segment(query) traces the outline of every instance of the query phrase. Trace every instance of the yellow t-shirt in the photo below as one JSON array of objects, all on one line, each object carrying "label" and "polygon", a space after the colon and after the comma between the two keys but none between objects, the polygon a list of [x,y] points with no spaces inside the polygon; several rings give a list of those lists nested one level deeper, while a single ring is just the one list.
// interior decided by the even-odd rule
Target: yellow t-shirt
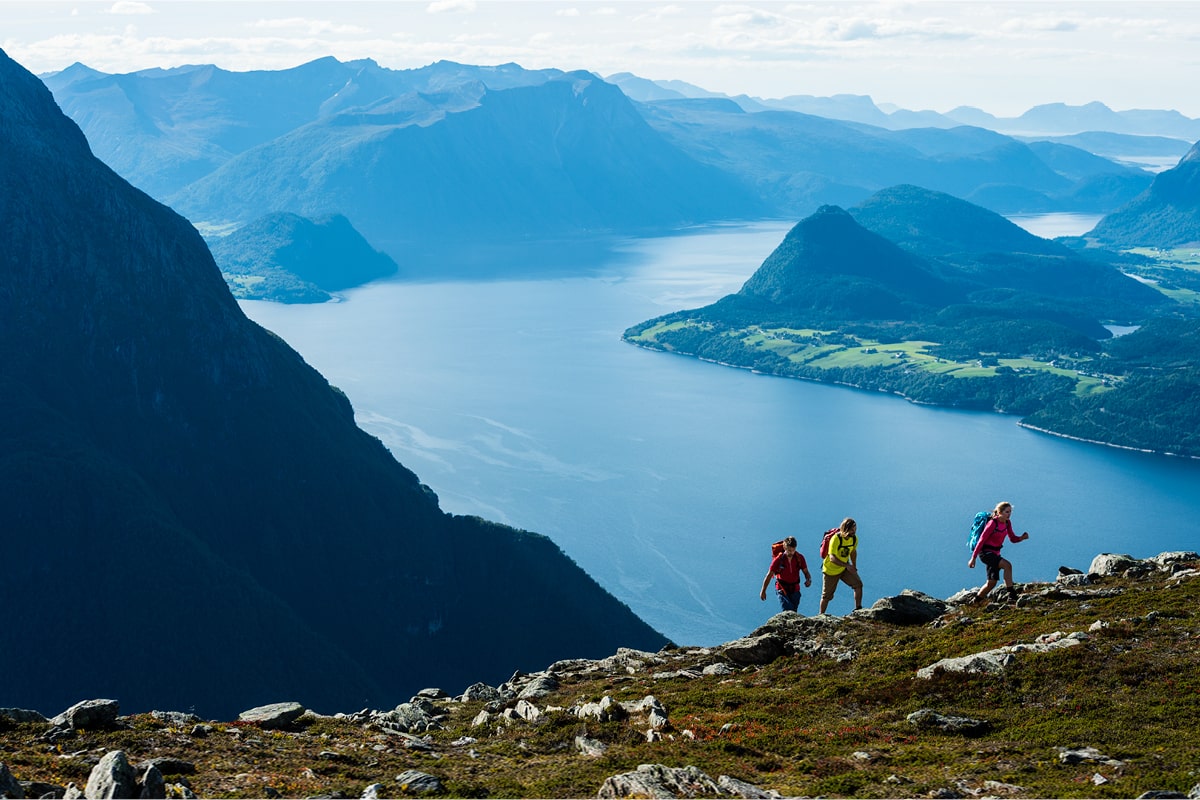
[{"label": "yellow t-shirt", "polygon": [[844,571],[845,567],[832,561],[830,557],[835,556],[842,562],[849,563],[851,554],[857,549],[857,535],[855,534],[843,537],[840,532],[832,536],[829,542],[828,556],[822,561],[822,573],[829,575],[838,575]]}]

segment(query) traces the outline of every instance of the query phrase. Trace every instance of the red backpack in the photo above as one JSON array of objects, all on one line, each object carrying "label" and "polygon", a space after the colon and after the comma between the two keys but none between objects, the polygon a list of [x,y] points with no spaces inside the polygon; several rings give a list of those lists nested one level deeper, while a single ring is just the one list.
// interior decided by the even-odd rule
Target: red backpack
[{"label": "red backpack", "polygon": [[822,539],[819,550],[820,555],[823,560],[828,557],[830,541],[834,534],[839,533],[841,527],[834,527],[825,532]]}]

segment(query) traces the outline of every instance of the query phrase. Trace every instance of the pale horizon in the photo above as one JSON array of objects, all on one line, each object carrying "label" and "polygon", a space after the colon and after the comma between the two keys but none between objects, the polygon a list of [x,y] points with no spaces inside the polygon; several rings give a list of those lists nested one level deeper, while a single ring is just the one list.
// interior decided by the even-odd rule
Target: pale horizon
[{"label": "pale horizon", "polygon": [[77,62],[110,74],[208,63],[232,71],[288,69],[329,55],[343,62],[368,58],[389,69],[414,69],[442,60],[485,66],[514,63],[528,69],[588,70],[604,77],[627,72],[649,80],[686,82],[714,92],[771,99],[795,95],[868,95],[879,106],[944,112],[972,105],[999,117],[1017,116],[1037,105],[1102,103],[1116,111],[1139,109],[1172,110],[1200,119],[1200,98],[1185,89],[1200,79],[1200,3],[1182,0],[1129,3],[1112,0],[851,2],[643,2],[639,0],[425,0],[418,2],[383,0],[118,0],[71,2],[59,0],[0,1],[4,22],[0,48],[36,75],[62,70]]}]

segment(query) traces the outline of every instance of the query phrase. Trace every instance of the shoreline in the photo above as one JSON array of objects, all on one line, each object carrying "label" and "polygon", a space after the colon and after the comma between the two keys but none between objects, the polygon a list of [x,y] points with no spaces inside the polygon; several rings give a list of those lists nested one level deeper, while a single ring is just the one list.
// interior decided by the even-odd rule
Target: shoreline
[{"label": "shoreline", "polygon": [[[819,379],[806,376],[786,375],[768,372],[752,367],[726,362],[634,341],[622,336],[622,340],[634,346],[651,351],[686,357],[721,366],[744,370],[755,374],[791,380],[799,380],[831,386],[839,386],[867,392],[875,392],[894,395],[914,405],[932,408],[942,408],[952,410],[965,410],[957,407],[937,404],[913,399],[898,390],[874,389],[841,381]],[[1152,455],[1193,460],[1200,460],[1199,456],[1138,447],[1071,435],[1033,425],[1017,419],[1016,426],[1032,431],[1068,440]],[[1003,412],[978,409],[968,409],[982,413],[996,414],[1004,416],[1014,416]]]}]

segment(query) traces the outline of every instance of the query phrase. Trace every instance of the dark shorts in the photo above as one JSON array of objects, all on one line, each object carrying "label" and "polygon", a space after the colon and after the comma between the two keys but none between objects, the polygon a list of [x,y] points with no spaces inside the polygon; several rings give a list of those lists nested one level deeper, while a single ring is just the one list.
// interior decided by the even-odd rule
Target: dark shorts
[{"label": "dark shorts", "polygon": [[1002,557],[998,551],[983,550],[978,557],[986,566],[986,575],[988,581],[997,581],[1000,577]]}]

